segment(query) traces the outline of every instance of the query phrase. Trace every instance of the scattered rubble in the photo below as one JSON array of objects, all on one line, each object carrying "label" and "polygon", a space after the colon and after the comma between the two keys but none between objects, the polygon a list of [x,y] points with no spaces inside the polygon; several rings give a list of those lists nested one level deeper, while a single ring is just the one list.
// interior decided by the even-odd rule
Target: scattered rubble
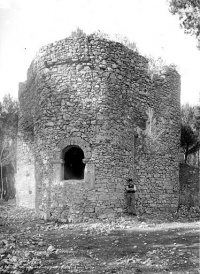
[{"label": "scattered rubble", "polygon": [[[199,208],[192,208],[187,211],[185,207],[179,209],[177,215],[155,216],[141,216],[135,217],[125,216],[117,219],[111,222],[109,220],[97,223],[91,222],[75,224],[63,224],[37,219],[33,212],[13,207],[8,212],[8,216],[6,222],[0,227],[1,231],[0,238],[0,273],[10,274],[77,273],[103,273],[150,273],[146,270],[152,269],[157,273],[169,273],[173,267],[175,269],[178,267],[182,269],[189,266],[195,268],[198,263],[198,252],[194,253],[194,248],[198,241],[198,233],[194,240],[199,218]],[[183,225],[188,228],[194,242],[190,243],[193,248],[185,244],[187,241],[188,234],[181,229]],[[169,240],[163,245],[163,235],[168,235]],[[106,253],[111,254],[105,257]],[[129,272],[134,269],[135,272]]]}]

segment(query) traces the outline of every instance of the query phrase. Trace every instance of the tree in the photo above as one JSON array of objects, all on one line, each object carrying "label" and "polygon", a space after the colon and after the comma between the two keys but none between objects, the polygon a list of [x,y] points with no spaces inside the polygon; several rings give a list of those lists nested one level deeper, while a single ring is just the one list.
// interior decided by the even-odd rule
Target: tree
[{"label": "tree", "polygon": [[108,34],[102,31],[98,30],[99,31],[92,33],[101,39],[105,39],[121,43],[122,44],[130,49],[134,51],[138,51],[137,47],[135,42],[132,41],[132,42],[128,39],[129,38],[120,34],[116,34],[113,36],[112,37]]},{"label": "tree", "polygon": [[78,27],[77,27],[75,31],[72,31],[70,37],[75,38],[83,37],[86,36],[86,32],[85,34],[84,31]]},{"label": "tree", "polygon": [[110,35],[102,31],[99,30],[93,33],[93,34],[101,39],[104,39],[111,40],[111,39]]},{"label": "tree", "polygon": [[197,106],[195,110],[194,116],[195,120],[195,127],[199,132],[200,130],[200,106]]},{"label": "tree", "polygon": [[193,147],[196,144],[197,140],[197,136],[192,129],[193,128],[189,125],[183,125],[182,123],[181,128],[181,146],[184,150],[184,155],[185,163],[187,162],[187,158],[189,153],[189,149]]},{"label": "tree", "polygon": [[125,36],[124,36],[120,34],[115,34],[115,41],[122,43],[123,45],[134,51],[137,51],[138,52],[137,46],[135,42],[132,41],[132,42]]},{"label": "tree", "polygon": [[5,184],[3,182],[3,167],[10,164],[14,164],[16,153],[16,142],[18,123],[18,101],[14,100],[9,94],[4,96],[2,103],[0,103],[0,176],[1,184],[0,188],[1,192],[1,199],[3,196],[4,188]]},{"label": "tree", "polygon": [[196,106],[192,106],[187,103],[181,106],[181,118],[182,124],[187,125],[189,125],[193,128],[191,129],[195,129],[195,116],[196,108],[197,108]]},{"label": "tree", "polygon": [[200,50],[200,1],[198,0],[168,0],[168,1],[170,8],[170,12],[173,14],[177,14],[179,17],[180,22],[180,26],[184,29],[186,33],[193,35],[197,38],[198,42],[198,47]]},{"label": "tree", "polygon": [[197,155],[198,167],[200,167],[200,106],[197,106],[195,112],[195,126],[197,133],[198,139],[197,146],[195,148],[195,152],[197,152]]},{"label": "tree", "polygon": [[[200,117],[199,106],[192,106],[187,103],[187,104],[181,106],[181,121],[182,125],[181,138],[181,145],[184,149],[185,155],[185,161],[187,161],[188,157],[188,155],[194,155],[195,163],[199,165],[199,159],[198,161],[199,156],[196,153],[199,151],[200,145],[199,131],[198,127],[200,124],[198,124],[198,118],[200,122]],[[186,144],[188,144],[188,148],[187,146]]]}]

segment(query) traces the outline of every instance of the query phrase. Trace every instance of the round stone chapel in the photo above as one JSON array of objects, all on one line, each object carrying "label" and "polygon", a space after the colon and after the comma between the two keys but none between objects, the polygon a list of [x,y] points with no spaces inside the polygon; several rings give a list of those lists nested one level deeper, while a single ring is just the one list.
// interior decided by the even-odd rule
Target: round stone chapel
[{"label": "round stone chapel", "polygon": [[91,218],[98,219],[113,218],[127,212],[125,190],[127,179],[132,178],[137,188],[136,208],[139,213],[157,211],[175,211],[178,205],[179,177],[179,170],[180,110],[180,76],[173,67],[164,67],[154,71],[150,68],[148,60],[144,57],[121,44],[103,39],[91,35],[74,39],[69,38],[47,45],[40,49],[31,64],[27,74],[27,81],[19,84],[19,92],[20,112],[17,151],[16,193],[17,205],[35,209],[39,215],[46,219],[52,219],[65,220],[71,222],[83,221]]}]

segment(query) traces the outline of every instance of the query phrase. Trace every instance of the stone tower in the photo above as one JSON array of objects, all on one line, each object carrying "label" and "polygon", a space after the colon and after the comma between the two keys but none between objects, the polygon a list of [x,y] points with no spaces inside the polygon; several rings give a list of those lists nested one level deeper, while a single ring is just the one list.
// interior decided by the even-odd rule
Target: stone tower
[{"label": "stone tower", "polygon": [[18,205],[36,209],[38,213],[47,218],[63,219],[79,221],[89,218],[111,218],[126,211],[125,187],[127,178],[132,178],[137,186],[137,209],[141,212],[146,212],[154,210],[175,210],[178,204],[178,161],[180,126],[180,78],[178,74],[173,68],[165,67],[159,72],[150,71],[147,59],[118,43],[91,36],[74,39],[69,38],[48,45],[40,49],[28,70],[27,81],[19,85],[20,114],[18,140],[16,185]]}]

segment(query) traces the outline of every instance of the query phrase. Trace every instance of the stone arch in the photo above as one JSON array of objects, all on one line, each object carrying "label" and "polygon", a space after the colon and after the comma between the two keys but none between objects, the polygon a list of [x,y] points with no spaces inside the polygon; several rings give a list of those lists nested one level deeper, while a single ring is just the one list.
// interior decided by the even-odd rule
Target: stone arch
[{"label": "stone arch", "polygon": [[89,162],[88,161],[91,157],[91,151],[90,144],[81,138],[79,137],[70,137],[68,138],[63,140],[58,144],[59,150],[59,157],[61,160],[63,156],[62,152],[66,147],[71,146],[76,146],[80,147],[83,151],[84,152],[85,162]]},{"label": "stone arch", "polygon": [[[63,156],[63,151],[69,147],[78,147],[82,150],[84,155],[84,159],[82,159],[83,164],[85,164],[84,173],[84,181],[88,181],[88,174],[92,172],[90,172],[91,166],[94,166],[90,163],[91,161],[91,149],[90,144],[81,138],[79,137],[71,137],[64,139],[59,142],[53,153],[53,157],[51,163],[53,165],[53,169],[55,174],[53,176],[55,181],[65,180],[64,177],[65,179],[64,171],[65,173],[64,166],[65,162]],[[95,167],[91,168],[94,169],[94,168]]]},{"label": "stone arch", "polygon": [[68,180],[73,179],[79,180],[84,179],[84,174],[85,164],[83,161],[84,157],[84,153],[82,149],[79,146],[75,145],[72,145],[65,147],[63,151],[63,158],[64,164],[63,162],[64,174],[64,180]]}]

